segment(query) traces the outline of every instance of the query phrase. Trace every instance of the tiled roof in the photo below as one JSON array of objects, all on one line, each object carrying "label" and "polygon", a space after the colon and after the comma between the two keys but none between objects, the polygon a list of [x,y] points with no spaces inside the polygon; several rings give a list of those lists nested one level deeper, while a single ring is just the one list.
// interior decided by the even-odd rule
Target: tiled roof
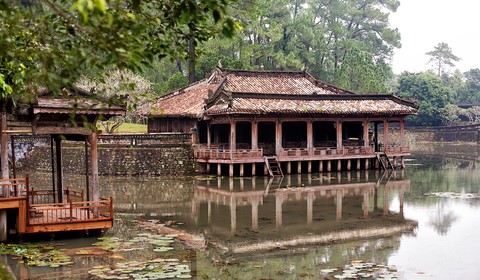
[{"label": "tiled roof", "polygon": [[377,98],[367,96],[363,99],[347,99],[348,95],[345,99],[308,99],[301,99],[297,98],[293,99],[250,98],[235,97],[230,101],[219,102],[209,108],[205,113],[207,115],[232,114],[309,114],[334,115],[382,115],[389,114],[402,115],[417,114],[417,109],[391,97]]},{"label": "tiled roof", "polygon": [[412,102],[399,99],[390,95],[362,95],[353,93],[319,81],[306,72],[278,71],[251,71],[216,69],[209,78],[191,85],[162,97],[149,107],[142,109],[139,113],[154,116],[176,117],[180,116],[191,117],[197,117],[201,115],[238,114],[311,114],[334,115],[353,115],[357,114],[380,115],[388,114],[405,115],[418,113]]},{"label": "tiled roof", "polygon": [[124,115],[126,111],[124,107],[106,103],[105,102],[94,99],[82,97],[74,98],[61,98],[41,97],[37,97],[37,103],[33,105],[33,109],[35,114],[42,113],[46,113],[69,114],[73,112],[80,114],[92,114],[115,115]]},{"label": "tiled roof", "polygon": [[309,94],[327,94],[348,93],[348,92],[319,81],[315,79],[306,72],[269,71],[251,71],[225,70],[226,80],[222,90],[233,92],[254,93],[271,94],[300,95]]},{"label": "tiled roof", "polygon": [[209,83],[204,79],[203,81],[164,96],[157,100],[157,102],[140,110],[140,113],[145,115],[162,116],[174,116],[197,117],[203,109],[205,104],[205,99],[208,99],[209,92],[214,91],[219,84]]}]

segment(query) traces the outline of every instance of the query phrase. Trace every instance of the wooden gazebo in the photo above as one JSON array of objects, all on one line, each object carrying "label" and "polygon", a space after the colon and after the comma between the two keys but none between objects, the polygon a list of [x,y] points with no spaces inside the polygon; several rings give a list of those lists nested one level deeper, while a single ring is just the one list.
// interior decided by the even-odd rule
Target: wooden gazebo
[{"label": "wooden gazebo", "polygon": [[[6,240],[8,231],[20,234],[42,232],[51,232],[108,228],[112,226],[113,219],[112,200],[100,198],[98,166],[97,136],[99,132],[96,127],[96,122],[100,119],[125,114],[125,106],[112,104],[96,97],[89,92],[77,87],[65,89],[58,96],[46,89],[41,89],[37,92],[33,101],[25,102],[5,102],[1,114],[1,147],[2,191],[0,197],[0,240]],[[51,140],[51,155],[52,169],[52,187],[42,186],[30,186],[28,178],[10,178],[8,146],[9,136],[26,135],[49,135]],[[63,190],[63,179],[62,141],[81,141],[85,143],[85,167],[86,183],[85,190]],[[12,144],[12,163],[16,162]],[[16,177],[16,171],[14,167],[12,172]],[[14,220],[9,216],[18,216]],[[50,203],[41,203],[46,201]]]},{"label": "wooden gazebo", "polygon": [[[403,157],[410,154],[404,135],[404,121],[406,116],[419,113],[413,101],[400,98],[390,94],[357,94],[320,81],[305,71],[255,71],[218,69],[208,78],[163,96],[142,112],[149,115],[148,129],[149,133],[192,133],[194,153],[197,162],[205,171],[232,176],[267,174],[273,175],[292,172],[335,171],[355,169],[368,169],[372,166],[390,168],[397,164],[389,162],[390,157],[395,163],[398,156],[403,166]],[[398,131],[398,137],[392,137],[392,126]]]}]

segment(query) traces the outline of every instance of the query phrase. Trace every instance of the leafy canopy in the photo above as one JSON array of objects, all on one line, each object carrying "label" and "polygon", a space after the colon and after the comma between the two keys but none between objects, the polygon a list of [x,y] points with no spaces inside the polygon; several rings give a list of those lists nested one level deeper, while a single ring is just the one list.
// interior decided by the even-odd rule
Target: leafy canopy
[{"label": "leafy canopy", "polygon": [[0,76],[0,98],[28,98],[27,94],[40,85],[56,90],[71,85],[84,73],[102,73],[112,67],[137,70],[157,59],[181,57],[193,32],[197,42],[206,41],[218,32],[231,37],[236,27],[235,21],[224,15],[230,0],[79,0],[73,1],[51,0],[28,0],[20,1],[0,0]]}]

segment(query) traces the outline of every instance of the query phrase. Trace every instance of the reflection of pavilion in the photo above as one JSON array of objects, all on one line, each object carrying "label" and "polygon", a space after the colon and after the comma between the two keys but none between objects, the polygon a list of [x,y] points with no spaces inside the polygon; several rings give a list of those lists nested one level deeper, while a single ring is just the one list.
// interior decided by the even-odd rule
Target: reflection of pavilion
[{"label": "reflection of pavilion", "polygon": [[[192,204],[192,216],[196,224],[200,227],[204,226],[217,235],[246,235],[250,231],[255,231],[255,238],[262,239],[281,238],[294,239],[309,232],[318,236],[327,233],[334,233],[345,229],[358,230],[374,228],[377,233],[379,226],[383,226],[382,232],[387,233],[389,225],[396,234],[406,229],[399,227],[404,223],[403,212],[404,192],[410,188],[410,180],[398,180],[383,182],[367,181],[358,179],[353,182],[342,182],[338,184],[331,184],[317,185],[314,181],[311,186],[299,187],[277,188],[269,190],[270,185],[265,189],[255,189],[254,178],[248,185],[243,178],[240,184],[243,190],[233,186],[234,179],[229,179],[227,186],[222,185],[219,179],[217,187],[199,186],[195,188]],[[394,192],[399,195],[400,213],[390,213],[389,208],[390,197]]]}]

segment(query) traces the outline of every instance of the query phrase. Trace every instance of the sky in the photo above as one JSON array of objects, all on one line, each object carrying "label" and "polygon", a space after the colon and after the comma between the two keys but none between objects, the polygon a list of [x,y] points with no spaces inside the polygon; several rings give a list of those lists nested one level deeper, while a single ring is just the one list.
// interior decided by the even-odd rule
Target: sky
[{"label": "sky", "polygon": [[399,74],[404,71],[417,72],[432,69],[428,62],[429,58],[425,53],[433,50],[438,43],[445,42],[451,47],[452,53],[461,59],[450,70],[458,69],[463,72],[476,68],[480,68],[480,0],[399,0],[401,4],[395,13],[391,14],[389,20],[392,28],[398,28],[401,35],[402,48],[395,50],[392,65],[394,73]]}]

